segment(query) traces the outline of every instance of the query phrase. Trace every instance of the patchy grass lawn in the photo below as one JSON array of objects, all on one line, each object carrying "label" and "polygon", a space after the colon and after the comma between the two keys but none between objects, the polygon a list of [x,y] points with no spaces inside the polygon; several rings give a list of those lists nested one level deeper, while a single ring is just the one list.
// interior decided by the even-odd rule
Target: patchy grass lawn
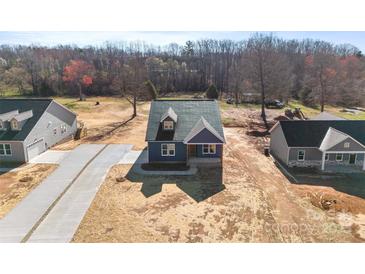
[{"label": "patchy grass lawn", "polygon": [[[345,108],[341,107],[328,105],[325,105],[325,111],[333,114],[339,117],[340,117],[351,120],[365,120],[365,112],[360,111],[356,114],[342,111]],[[288,107],[293,108],[300,108],[305,115],[305,116],[310,118],[315,116],[319,114],[320,112],[320,108],[319,106],[311,108],[311,107],[304,106],[303,104],[298,101],[294,100],[293,100],[288,103]]]},{"label": "patchy grass lawn", "polygon": [[14,172],[8,172],[0,175],[0,219],[2,218],[22,200],[31,191],[36,187],[50,174],[54,171],[57,166],[48,164],[39,164],[35,165],[29,165],[22,168],[18,171]]}]

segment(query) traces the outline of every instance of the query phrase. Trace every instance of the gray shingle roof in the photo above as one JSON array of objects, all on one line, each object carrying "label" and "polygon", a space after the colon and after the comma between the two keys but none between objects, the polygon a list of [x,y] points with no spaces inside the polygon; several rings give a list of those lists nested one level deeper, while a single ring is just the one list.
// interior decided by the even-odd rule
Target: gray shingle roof
[{"label": "gray shingle roof", "polygon": [[321,144],[329,128],[331,127],[344,133],[350,136],[365,146],[365,120],[334,120],[330,121],[326,120],[300,120],[292,121],[288,121],[279,121],[280,124],[289,147],[320,147]]},{"label": "gray shingle roof", "polygon": [[173,109],[177,116],[178,121],[175,128],[171,140],[176,141],[183,141],[200,119],[203,117],[220,136],[224,139],[224,135],[218,103],[217,101],[213,100],[154,100],[151,104],[146,136],[146,141],[155,141],[160,127],[160,121],[163,114],[167,112],[170,107]]},{"label": "gray shingle roof", "polygon": [[25,123],[20,131],[13,131],[9,129],[4,131],[0,130],[0,141],[23,141],[28,136],[30,132],[43,114],[49,105],[52,101],[52,99],[0,99],[0,114],[6,113],[11,111],[18,110],[19,113],[26,112],[32,109],[33,116],[28,119]]}]

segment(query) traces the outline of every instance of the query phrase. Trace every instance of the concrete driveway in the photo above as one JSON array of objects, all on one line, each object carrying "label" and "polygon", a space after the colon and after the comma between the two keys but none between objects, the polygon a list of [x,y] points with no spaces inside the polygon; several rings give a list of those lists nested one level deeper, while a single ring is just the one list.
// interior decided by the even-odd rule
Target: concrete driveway
[{"label": "concrete driveway", "polygon": [[37,156],[29,161],[29,163],[40,164],[58,164],[71,152],[69,151],[61,151],[51,150],[47,150],[47,151]]},{"label": "concrete driveway", "polygon": [[68,242],[72,237],[101,184],[109,169],[113,165],[119,162],[130,149],[132,145],[85,144],[78,147],[72,151],[59,163],[59,167],[25,198],[8,214],[4,218],[0,220],[0,242]]}]

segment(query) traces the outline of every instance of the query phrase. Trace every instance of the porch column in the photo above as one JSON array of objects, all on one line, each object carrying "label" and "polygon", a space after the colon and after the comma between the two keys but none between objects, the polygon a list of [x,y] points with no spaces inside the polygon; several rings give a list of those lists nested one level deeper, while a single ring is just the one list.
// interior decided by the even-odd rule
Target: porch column
[{"label": "porch column", "polygon": [[364,154],[363,162],[363,166],[362,170],[365,170],[365,152]]},{"label": "porch column", "polygon": [[324,171],[325,167],[325,159],[326,151],[324,151],[322,155],[322,161],[321,170]]}]

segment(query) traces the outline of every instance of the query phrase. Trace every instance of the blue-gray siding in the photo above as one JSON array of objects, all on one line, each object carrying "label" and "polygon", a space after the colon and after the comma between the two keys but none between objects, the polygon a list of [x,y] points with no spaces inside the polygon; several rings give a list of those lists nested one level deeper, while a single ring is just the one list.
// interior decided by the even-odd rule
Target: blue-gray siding
[{"label": "blue-gray siding", "polygon": [[214,154],[203,154],[203,145],[197,145],[196,149],[197,149],[196,153],[196,157],[203,158],[220,158],[222,154],[222,145],[216,145],[216,153]]},{"label": "blue-gray siding", "polygon": [[[149,162],[186,162],[187,156],[187,151],[186,146],[184,143],[180,142],[174,142],[169,141],[165,142],[149,142],[148,145],[148,150]],[[163,144],[175,144],[175,156],[162,156],[161,153],[161,145]]]},{"label": "blue-gray siding", "polygon": [[199,144],[206,143],[204,144],[211,143],[221,143],[223,142],[219,139],[208,130],[206,129],[204,129],[200,132],[189,141],[188,143],[194,144]]}]

